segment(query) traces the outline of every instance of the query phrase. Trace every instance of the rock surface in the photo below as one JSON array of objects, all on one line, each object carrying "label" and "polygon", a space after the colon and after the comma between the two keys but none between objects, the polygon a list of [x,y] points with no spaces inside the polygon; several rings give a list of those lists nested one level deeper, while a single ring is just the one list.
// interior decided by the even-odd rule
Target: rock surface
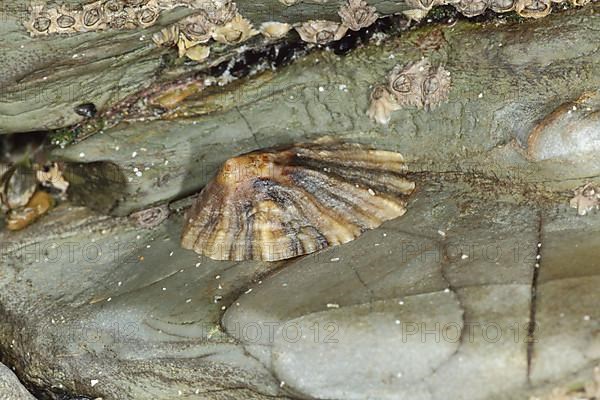
[{"label": "rock surface", "polygon": [[[586,379],[600,360],[599,276],[600,212],[581,217],[568,204],[569,191],[587,180],[600,182],[600,163],[578,140],[565,147],[552,144],[564,121],[576,132],[594,131],[596,107],[558,121],[547,116],[600,85],[599,42],[586,39],[600,28],[599,5],[524,23],[474,24],[462,21],[452,26],[424,26],[383,44],[363,47],[343,58],[320,50],[277,72],[267,72],[185,100],[179,106],[191,116],[173,120],[124,122],[51,155],[68,161],[69,199],[23,232],[0,231],[0,355],[41,398],[81,395],[111,399],[178,398],[203,399],[397,399],[521,399]],[[329,134],[404,153],[417,188],[404,215],[346,244],[300,258],[274,263],[213,261],[179,247],[184,210],[225,157],[266,146],[286,143]],[[127,93],[134,91],[157,69],[158,54],[132,32],[115,35],[88,34],[55,41],[71,44],[91,58],[83,64],[71,60],[51,82],[82,82],[108,103],[116,101],[115,88],[122,84]],[[388,127],[375,126],[365,115],[371,85],[380,82],[395,64],[424,57],[443,63],[453,76],[449,100],[434,110],[407,108],[395,113]],[[43,101],[29,114],[22,111],[31,105],[29,97],[1,116],[0,125],[8,131],[73,123],[76,118],[66,114],[75,101]],[[171,208],[171,216],[155,228],[142,228],[125,215],[157,203]],[[99,76],[87,63],[103,68],[110,64],[118,74]],[[28,73],[28,91],[44,80],[33,79]],[[52,64],[44,49],[37,62]],[[541,126],[533,146],[529,148],[531,133]]]},{"label": "rock surface", "polygon": [[9,368],[2,364],[0,364],[0,400],[33,400],[35,399],[22,385],[14,374]]}]

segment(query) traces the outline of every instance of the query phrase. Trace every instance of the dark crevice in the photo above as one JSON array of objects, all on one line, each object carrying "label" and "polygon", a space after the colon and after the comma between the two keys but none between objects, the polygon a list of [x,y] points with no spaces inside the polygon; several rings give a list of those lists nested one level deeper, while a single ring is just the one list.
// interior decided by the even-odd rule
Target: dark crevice
[{"label": "dark crevice", "polygon": [[537,248],[536,257],[533,268],[530,296],[530,305],[529,320],[527,332],[527,381],[530,383],[532,363],[534,354],[534,346],[537,339],[535,338],[536,326],[536,314],[539,274],[541,266],[541,259],[543,227],[543,212],[541,209],[539,212],[537,234]]}]

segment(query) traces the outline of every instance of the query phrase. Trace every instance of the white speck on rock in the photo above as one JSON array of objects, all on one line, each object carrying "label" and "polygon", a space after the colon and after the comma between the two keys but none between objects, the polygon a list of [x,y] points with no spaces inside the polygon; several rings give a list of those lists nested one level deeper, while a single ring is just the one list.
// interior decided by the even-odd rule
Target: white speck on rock
[{"label": "white speck on rock", "polygon": [[248,290],[243,293],[247,294],[249,293],[252,292],[253,289],[251,288],[248,289]]},{"label": "white speck on rock", "polygon": [[483,98],[483,93],[479,93],[478,98]]},{"label": "white speck on rock", "polygon": [[340,307],[339,304],[333,303],[327,303],[327,308],[336,308],[336,309]]},{"label": "white speck on rock", "polygon": [[80,158],[84,158],[85,157],[85,153],[83,152],[82,151],[79,155]]},{"label": "white speck on rock", "polygon": [[369,187],[368,191],[371,196],[375,196],[375,192],[370,188]]},{"label": "white speck on rock", "polygon": [[94,379],[90,381],[91,387],[94,387],[97,383],[98,385],[99,381]]},{"label": "white speck on rock", "polygon": [[336,258],[331,258],[330,261],[332,262],[336,262],[340,260],[340,258],[338,257],[334,257]]},{"label": "white speck on rock", "polygon": [[446,233],[444,231],[440,230],[437,231],[440,236],[445,237],[446,235]]},{"label": "white speck on rock", "polygon": [[135,150],[132,154],[132,158],[135,158],[137,156],[137,152]]},{"label": "white speck on rock", "polygon": [[469,258],[469,256],[465,254],[462,254],[461,256],[461,260],[462,259],[464,260]]}]

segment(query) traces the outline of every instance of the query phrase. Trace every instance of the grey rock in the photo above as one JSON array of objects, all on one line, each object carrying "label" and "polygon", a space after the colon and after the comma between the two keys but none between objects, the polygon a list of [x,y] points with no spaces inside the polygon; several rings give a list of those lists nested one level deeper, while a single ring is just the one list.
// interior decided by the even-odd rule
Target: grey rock
[{"label": "grey rock", "polygon": [[36,400],[23,386],[18,379],[10,369],[4,365],[0,363],[0,399],[3,400]]}]

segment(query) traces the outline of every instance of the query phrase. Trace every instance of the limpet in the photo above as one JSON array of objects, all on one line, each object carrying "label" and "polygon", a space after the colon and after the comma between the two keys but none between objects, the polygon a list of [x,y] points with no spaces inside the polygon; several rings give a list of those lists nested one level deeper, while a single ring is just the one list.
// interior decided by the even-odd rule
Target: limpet
[{"label": "limpet", "polygon": [[314,142],[276,148],[263,149],[231,158],[224,163],[213,180],[206,185],[188,211],[182,237],[182,246],[216,260],[254,260],[275,261],[312,253],[324,248],[350,242],[367,230],[376,228],[385,221],[399,217],[406,212],[406,201],[416,185],[403,176],[405,165],[401,154],[390,151],[378,150],[359,144],[338,143],[328,138]]}]

